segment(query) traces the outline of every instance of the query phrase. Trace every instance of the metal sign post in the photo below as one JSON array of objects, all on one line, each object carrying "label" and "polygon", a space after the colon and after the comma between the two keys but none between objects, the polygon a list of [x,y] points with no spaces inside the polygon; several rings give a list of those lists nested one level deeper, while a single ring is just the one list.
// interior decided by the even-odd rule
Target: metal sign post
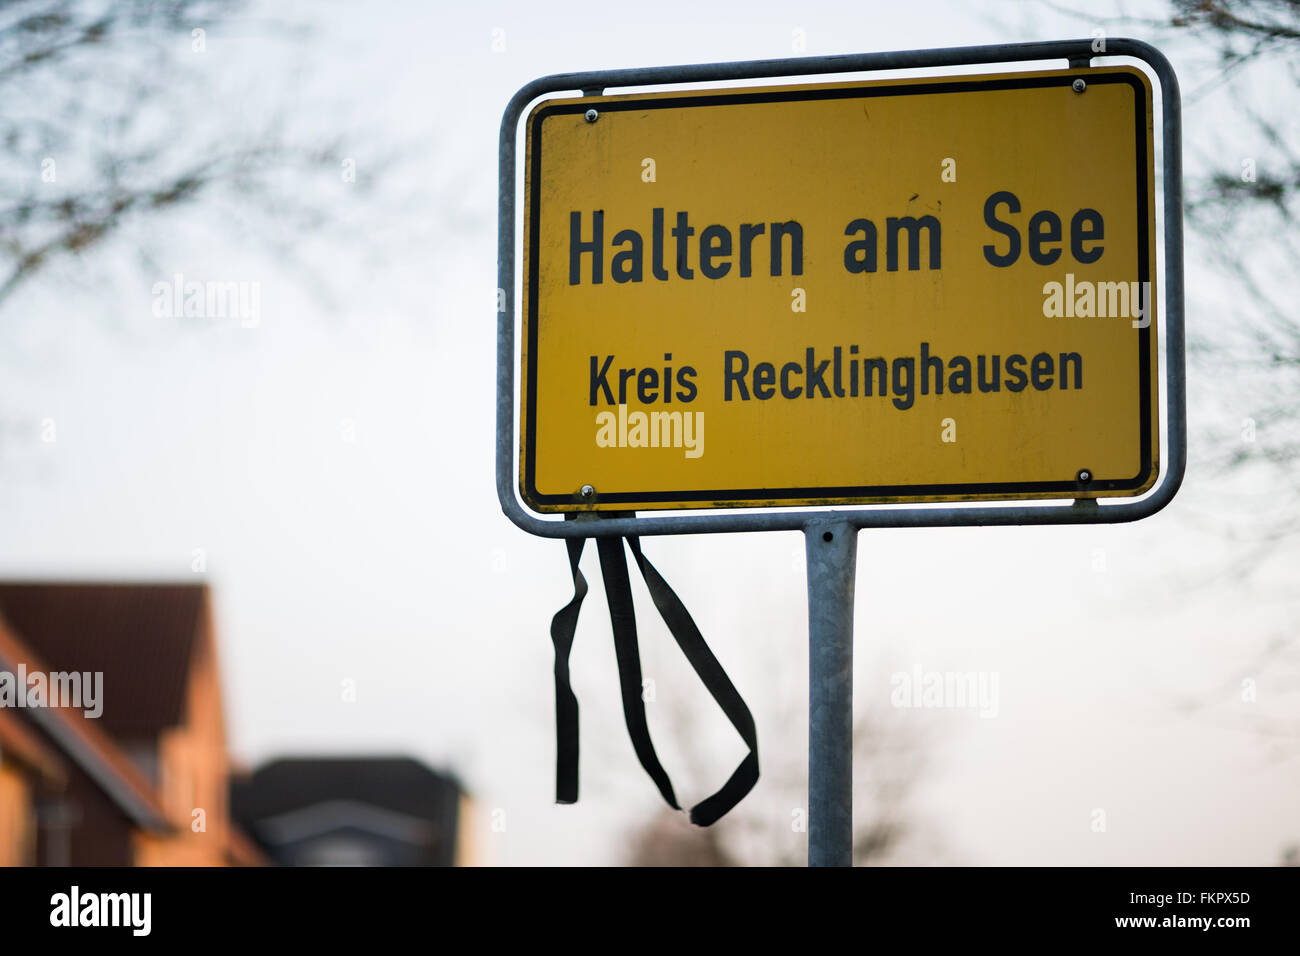
[{"label": "metal sign post", "polygon": [[847,522],[812,522],[804,529],[807,565],[809,613],[809,785],[808,860],[810,866],[851,866],[853,843],[852,821],[853,715],[853,630],[857,529]]},{"label": "metal sign post", "polygon": [[[1187,453],[1180,92],[1169,60],[1141,40],[1106,38],[560,74],[537,79],[516,92],[502,118],[499,147],[496,427],[496,486],[502,510],[522,531],[555,539],[791,530],[805,534],[809,607],[809,864],[852,863],[852,633],[857,531],[863,528],[1121,523],[1152,516],[1171,501],[1183,481]],[[754,89],[682,89],[680,85],[1016,63],[1038,64],[1038,71]],[[899,177],[958,152],[964,148],[963,194],[909,186]],[[1127,282],[1140,314],[1075,310],[1076,281],[1115,299]],[[957,422],[974,438],[957,456],[944,453],[935,429]],[[789,302],[804,294],[819,296],[815,325]],[[615,95],[610,90],[672,85],[672,91]],[[527,167],[524,203],[518,203],[521,142]],[[770,212],[749,210],[790,184]],[[689,416],[698,415],[697,447],[684,439]],[[965,251],[940,252],[940,227]],[[844,240],[814,254],[814,236]],[[689,109],[712,118],[670,125]],[[887,156],[872,146],[898,129]],[[838,193],[801,188],[848,182]],[[878,165],[845,166],[860,152]],[[775,130],[772,151],[753,140]],[[992,142],[988,129],[1021,137]],[[816,156],[791,144],[822,143]],[[876,337],[859,353],[859,332]]]}]

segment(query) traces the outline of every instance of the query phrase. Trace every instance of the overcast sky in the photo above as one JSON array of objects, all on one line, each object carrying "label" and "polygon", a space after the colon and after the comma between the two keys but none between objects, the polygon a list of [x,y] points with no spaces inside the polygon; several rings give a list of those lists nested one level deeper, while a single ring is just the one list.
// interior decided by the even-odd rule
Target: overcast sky
[{"label": "overcast sky", "polygon": [[[1089,36],[1093,25],[1029,3],[656,3],[619,11],[607,4],[275,4],[278,17],[314,24],[304,44],[262,39],[254,21],[210,30],[202,62],[218,94],[194,107],[194,123],[248,123],[279,112],[293,130],[341,142],[363,178],[397,147],[405,150],[371,209],[342,183],[326,197],[342,224],[307,243],[317,275],[292,268],[241,233],[231,211],[211,202],[186,212],[155,272],[119,274],[102,286],[56,272],[7,302],[0,332],[0,410],[8,438],[0,451],[0,574],[10,578],[188,579],[199,548],[215,592],[231,751],[245,764],[293,753],[406,752],[458,773],[480,806],[475,833],[489,863],[618,862],[629,829],[656,812],[657,797],[627,742],[594,550],[587,553],[592,587],[572,661],[583,720],[582,802],[554,807],[550,616],[570,595],[563,545],[531,538],[500,516],[493,485],[496,134],[507,99],[527,81],[550,72],[790,56],[794,29],[804,30],[809,55]],[[1208,479],[1193,445],[1190,479],[1170,509],[1137,525],[1110,527],[869,531],[859,537],[855,682],[860,707],[887,710],[891,672],[914,669],[997,673],[999,712],[895,711],[885,726],[923,736],[930,755],[910,806],[919,834],[909,861],[1003,864],[1269,864],[1300,837],[1300,739],[1260,732],[1261,723],[1295,715],[1294,666],[1257,667],[1268,642],[1294,635],[1294,550],[1275,553],[1253,578],[1223,577],[1220,540],[1204,528],[1243,494]],[[789,841],[791,811],[765,789],[803,772],[807,666],[805,585],[799,534],[654,538],[645,549],[683,598],[757,716],[765,777],[751,800],[771,810],[773,841]],[[743,751],[642,602],[644,672],[658,683],[649,721],[684,800],[698,800],[723,782]],[[150,289],[175,275],[261,282],[259,325],[153,316]],[[1189,258],[1190,322],[1205,321],[1221,292]],[[675,707],[699,731],[699,769],[690,769],[664,714]],[[1188,147],[1211,142],[1212,100],[1187,106]],[[1235,395],[1193,373],[1192,394],[1232,409]],[[57,441],[39,443],[33,422],[56,421]],[[1241,679],[1258,679],[1259,703],[1241,702]],[[1106,810],[1107,832],[1091,831],[1095,809]],[[355,680],[356,702],[343,700],[342,682]],[[1246,488],[1267,509],[1268,488]]]}]

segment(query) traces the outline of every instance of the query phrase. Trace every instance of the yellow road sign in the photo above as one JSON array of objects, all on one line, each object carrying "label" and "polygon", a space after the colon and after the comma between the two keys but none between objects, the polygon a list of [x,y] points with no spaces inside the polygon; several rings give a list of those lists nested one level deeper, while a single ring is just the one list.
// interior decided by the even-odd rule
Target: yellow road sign
[{"label": "yellow road sign", "polygon": [[541,512],[1138,495],[1152,486],[1158,471],[1153,129],[1150,84],[1138,69],[1119,67],[919,80],[712,90],[546,100],[531,112],[527,133],[520,479],[524,501]]}]

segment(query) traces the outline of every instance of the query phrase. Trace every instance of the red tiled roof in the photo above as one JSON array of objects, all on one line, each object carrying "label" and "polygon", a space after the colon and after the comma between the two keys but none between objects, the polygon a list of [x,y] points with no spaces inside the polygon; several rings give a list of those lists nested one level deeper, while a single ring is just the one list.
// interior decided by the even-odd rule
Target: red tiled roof
[{"label": "red tiled roof", "polygon": [[[152,830],[167,830],[172,825],[148,780],[98,724],[101,720],[88,718],[82,710],[65,707],[38,707],[15,711],[42,730],[52,743],[71,757],[122,810],[141,827]],[[0,606],[0,669],[16,672],[21,663],[29,672],[83,669],[74,662],[63,667],[50,668],[42,656],[33,651],[13,631]]]},{"label": "red tiled roof", "polygon": [[196,636],[206,620],[203,613],[206,587],[202,584],[0,583],[0,613],[20,639],[54,671],[103,672],[106,705],[99,721],[105,731],[120,740],[151,738],[183,721],[184,698]]},{"label": "red tiled roof", "polygon": [[[154,788],[113,739],[152,737],[182,722],[192,656],[208,622],[206,584],[0,583],[0,669],[15,669],[20,662],[32,671],[101,671],[104,675],[104,696],[111,703],[96,720],[75,709],[47,708],[0,713],[0,743],[28,762],[40,760],[62,777],[62,766],[56,755],[20,719],[20,713],[42,729],[52,744],[68,754],[141,827],[156,831],[172,828]],[[233,822],[227,827],[226,859],[237,865],[267,865],[269,859]]]}]

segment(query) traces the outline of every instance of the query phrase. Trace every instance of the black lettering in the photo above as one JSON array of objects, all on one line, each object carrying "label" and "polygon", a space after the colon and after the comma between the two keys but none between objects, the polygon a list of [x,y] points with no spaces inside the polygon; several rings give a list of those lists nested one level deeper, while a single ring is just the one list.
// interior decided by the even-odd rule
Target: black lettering
[{"label": "black lettering", "polygon": [[883,358],[863,359],[864,381],[864,396],[870,397],[874,395],[872,373],[877,373],[877,381],[879,394],[883,396],[888,395],[888,366]]},{"label": "black lettering", "polygon": [[762,223],[758,224],[741,224],[740,229],[740,277],[750,277],[752,273],[752,243],[755,238],[765,233],[766,225]]},{"label": "black lettering", "polygon": [[694,400],[697,394],[697,387],[693,381],[697,373],[693,366],[682,366],[677,373],[677,381],[679,388],[676,397],[681,402],[688,403]]},{"label": "black lettering", "polygon": [[635,230],[628,229],[621,231],[614,236],[613,242],[615,246],[626,243],[630,243],[630,248],[616,253],[611,262],[611,274],[614,280],[619,283],[642,281],[643,240]]},{"label": "black lettering", "polygon": [[912,406],[914,399],[913,385],[914,379],[914,358],[898,358],[893,361],[892,374],[893,391],[896,397],[891,400],[897,409],[906,410]]},{"label": "black lettering", "polygon": [[820,390],[822,397],[830,398],[830,393],[825,382],[824,376],[830,364],[830,360],[825,360],[814,367],[814,349],[810,347],[806,351],[805,396],[813,399],[815,390]]},{"label": "black lettering", "polygon": [[731,267],[731,262],[722,262],[715,266],[712,261],[716,257],[729,257],[732,251],[732,238],[729,230],[719,225],[710,225],[701,232],[700,243],[700,270],[706,278],[717,279],[726,275]]},{"label": "black lettering", "polygon": [[980,355],[977,360],[977,384],[981,392],[996,392],[1000,391],[1001,384],[999,376],[1000,356],[991,356],[991,376],[986,378],[986,356]]},{"label": "black lettering", "polygon": [[688,241],[690,236],[694,235],[695,229],[688,225],[688,213],[680,211],[677,214],[676,224],[671,232],[676,241],[675,249],[676,253],[676,269],[678,276],[684,279],[693,279],[694,273],[688,264]]},{"label": "black lettering", "polygon": [[593,355],[590,359],[590,395],[589,404],[593,406],[597,405],[597,393],[598,389],[603,392],[606,403],[611,405],[615,404],[606,376],[614,359],[613,355],[606,356],[603,365],[597,371],[597,357]]},{"label": "black lettering", "polygon": [[934,382],[935,394],[943,394],[944,365],[941,359],[929,353],[929,342],[922,342],[920,360],[920,391],[923,396],[929,394],[930,378],[931,370],[934,374]]},{"label": "black lettering", "polygon": [[852,241],[847,244],[844,251],[844,266],[848,273],[874,273],[877,269],[877,249],[878,237],[876,228],[870,220],[863,218],[852,220],[845,228],[845,236],[851,236],[857,233],[863,233],[863,238]]},{"label": "black lettering", "polygon": [[1027,378],[1023,368],[1026,358],[1019,354],[1013,354],[1007,358],[1006,370],[1009,377],[1006,382],[1007,389],[1014,392],[1021,392],[1027,385]]},{"label": "black lettering", "polygon": [[[1076,389],[1082,389],[1082,358],[1078,352],[1059,353],[1059,383],[1062,390],[1072,387]],[[1073,367],[1073,387],[1067,384],[1071,377],[1068,370]]]},{"label": "black lettering", "polygon": [[[1087,208],[1076,211],[1071,221],[1071,251],[1076,260],[1084,264],[1091,264],[1100,259],[1104,248],[1100,245],[1093,249],[1085,250],[1083,246],[1084,242],[1095,241],[1100,242],[1104,237],[1104,225],[1101,214],[1096,209]],[[1088,227],[1085,231],[1084,223],[1088,223]]]},{"label": "black lettering", "polygon": [[950,372],[948,386],[950,394],[971,394],[971,364],[969,359],[959,355],[952,358],[949,362]]},{"label": "black lettering", "polygon": [[[733,380],[739,392],[742,400],[749,401],[749,393],[744,379],[748,369],[748,357],[743,351],[735,350],[729,350],[724,353],[724,401],[730,401],[732,397],[731,392]],[[734,368],[733,364],[739,361],[739,368]]]},{"label": "black lettering", "polygon": [[775,393],[776,370],[773,364],[764,362],[755,365],[753,376],[753,394],[756,399],[765,400],[772,398]]},{"label": "black lettering", "polygon": [[999,255],[994,245],[987,245],[982,248],[986,259],[990,264],[999,267],[1011,266],[1017,259],[1020,252],[1020,237],[1018,231],[1012,226],[996,218],[997,206],[1005,203],[1010,213],[1018,213],[1020,209],[1020,202],[1014,194],[1006,190],[996,192],[989,196],[984,207],[984,220],[987,226],[997,232],[1007,236],[1009,244],[1007,253]]},{"label": "black lettering", "polygon": [[603,210],[593,211],[593,238],[589,243],[581,240],[581,226],[582,216],[580,212],[570,212],[570,261],[569,280],[571,285],[578,285],[581,281],[581,256],[589,252],[592,256],[592,284],[601,284],[603,276]]},{"label": "black lettering", "polygon": [[648,367],[640,370],[637,376],[637,393],[639,401],[643,404],[649,404],[657,401],[659,384],[657,370]]},{"label": "black lettering", "polygon": [[657,207],[652,210],[652,274],[657,280],[666,281],[670,276],[664,267],[664,209]]},{"label": "black lettering", "polygon": [[920,270],[920,229],[927,229],[929,254],[929,269],[940,269],[941,257],[941,228],[939,220],[932,215],[925,215],[918,219],[910,216],[900,217],[889,217],[886,222],[886,271],[898,271],[898,235],[900,231],[906,231],[908,236],[908,271]]},{"label": "black lettering", "polygon": [[798,276],[803,274],[803,238],[802,227],[796,220],[782,223],[773,222],[770,237],[770,275],[774,277],[783,275],[783,253],[781,241],[787,234],[791,240],[791,274]]},{"label": "black lettering", "polygon": [[784,398],[789,399],[793,399],[798,398],[801,393],[801,388],[798,386],[790,386],[789,382],[791,374],[802,374],[803,368],[799,363],[789,362],[782,366],[780,382],[781,391]]},{"label": "black lettering", "polygon": [[1047,353],[1039,353],[1032,359],[1031,372],[1033,387],[1038,391],[1050,389],[1054,381],[1053,375],[1054,369],[1051,356]]},{"label": "black lettering", "polygon": [[1060,258],[1061,250],[1057,248],[1043,250],[1043,243],[1058,243],[1061,239],[1061,222],[1058,216],[1049,210],[1036,212],[1030,219],[1028,225],[1029,247],[1030,258],[1039,265],[1050,265]]}]

